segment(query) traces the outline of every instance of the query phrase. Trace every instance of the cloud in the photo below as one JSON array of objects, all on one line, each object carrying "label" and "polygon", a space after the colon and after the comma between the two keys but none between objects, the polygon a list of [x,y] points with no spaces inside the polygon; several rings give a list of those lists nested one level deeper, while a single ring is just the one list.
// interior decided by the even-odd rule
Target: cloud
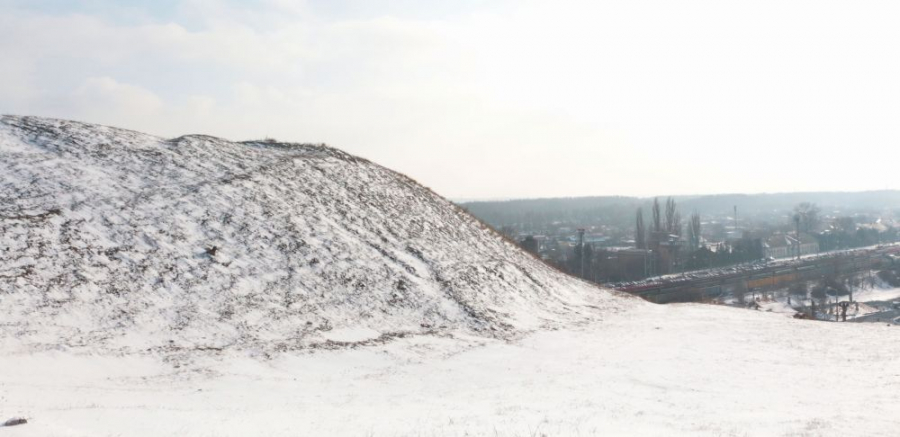
[{"label": "cloud", "polygon": [[886,160],[872,163],[859,156],[816,162],[822,174],[838,174],[849,165],[873,170],[838,179],[797,180],[796,165],[826,150],[864,144],[870,154],[888,156],[900,138],[897,77],[900,67],[888,42],[900,39],[900,30],[890,22],[892,5],[849,10],[836,3],[811,9],[800,4],[771,2],[727,6],[718,2],[585,2],[580,0],[496,2],[489,9],[466,1],[455,14],[415,13],[416,2],[328,3],[263,0],[249,4],[218,0],[182,1],[167,14],[127,12],[142,19],[126,20],[79,11],[54,14],[22,8],[0,8],[0,112],[37,114],[96,121],[171,136],[194,131],[240,139],[269,135],[284,139],[330,143],[405,172],[449,196],[494,197],[602,194],[635,194],[885,187],[877,171],[888,171]]},{"label": "cloud", "polygon": [[139,86],[121,83],[109,77],[92,77],[87,79],[71,94],[71,104],[72,110],[90,119],[97,119],[110,124],[133,123],[133,119],[156,117],[164,110],[164,102],[156,94]]}]

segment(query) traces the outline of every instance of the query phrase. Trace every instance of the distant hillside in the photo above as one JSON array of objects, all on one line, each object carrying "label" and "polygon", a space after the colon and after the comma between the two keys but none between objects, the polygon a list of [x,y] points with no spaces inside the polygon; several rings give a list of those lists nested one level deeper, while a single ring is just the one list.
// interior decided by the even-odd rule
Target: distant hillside
[{"label": "distant hillside", "polygon": [[[619,226],[631,226],[636,208],[643,205],[647,214],[653,198],[608,196],[597,197],[556,198],[466,202],[459,204],[477,217],[494,226],[500,226],[512,223],[549,223],[554,221],[585,222],[599,222]],[[876,212],[887,210],[900,210],[900,190],[884,190],[882,191],[851,192],[768,193],[762,194],[731,194],[692,196],[674,196],[681,210],[687,212],[695,211],[706,216],[728,215],[736,204],[739,208],[739,214],[744,217],[751,217],[789,211],[801,202],[812,202],[818,204],[825,213],[851,210],[855,211]]]},{"label": "distant hillside", "polygon": [[675,197],[685,208],[709,214],[717,212],[729,212],[735,204],[742,210],[750,214],[776,210],[792,210],[795,205],[804,202],[816,203],[826,212],[833,210],[849,210],[877,212],[887,209],[892,210],[900,209],[900,190],[882,190],[880,191],[848,192],[810,192],[759,194],[731,194]]},{"label": "distant hillside", "polygon": [[0,119],[0,303],[0,342],[27,348],[101,347],[112,350],[235,348],[274,350],[380,341],[399,335],[461,329],[479,335],[504,336],[597,316],[597,309],[625,308],[633,302],[557,272],[513,246],[444,199],[406,177],[372,163],[325,146],[250,141],[239,143],[198,135],[165,139],[125,130],[60,120],[6,116]]}]

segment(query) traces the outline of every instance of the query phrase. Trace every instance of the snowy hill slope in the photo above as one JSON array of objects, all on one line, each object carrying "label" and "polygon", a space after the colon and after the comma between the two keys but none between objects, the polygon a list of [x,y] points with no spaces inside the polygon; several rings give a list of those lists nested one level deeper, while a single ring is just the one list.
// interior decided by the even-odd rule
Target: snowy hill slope
[{"label": "snowy hill slope", "polygon": [[279,350],[363,341],[381,341],[397,335],[459,329],[498,337],[598,317],[600,313],[638,304],[556,272],[522,252],[443,199],[408,178],[367,161],[325,146],[258,142],[237,143],[202,135],[165,139],[130,131],[68,121],[3,115],[0,126],[0,342],[26,348],[90,346],[113,350],[236,348]]}]

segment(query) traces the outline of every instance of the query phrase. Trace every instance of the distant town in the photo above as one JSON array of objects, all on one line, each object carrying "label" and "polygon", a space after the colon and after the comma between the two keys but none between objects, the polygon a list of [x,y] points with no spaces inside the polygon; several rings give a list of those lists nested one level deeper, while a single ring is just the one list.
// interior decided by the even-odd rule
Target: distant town
[{"label": "distant town", "polygon": [[900,191],[880,191],[857,193],[806,193],[663,197],[645,199],[620,197],[565,198],[462,203],[463,207],[542,260],[573,275],[599,283],[614,283],[639,280],[654,276],[754,262],[766,262],[837,250],[869,246],[900,241]]}]

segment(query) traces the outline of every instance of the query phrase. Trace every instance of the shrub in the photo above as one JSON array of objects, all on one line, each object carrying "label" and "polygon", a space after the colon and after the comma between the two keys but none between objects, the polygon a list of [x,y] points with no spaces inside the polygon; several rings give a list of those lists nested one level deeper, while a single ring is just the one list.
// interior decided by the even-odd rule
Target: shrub
[{"label": "shrub", "polygon": [[898,276],[897,272],[892,270],[882,270],[877,273],[878,277],[893,287],[900,287],[900,276]]},{"label": "shrub", "polygon": [[826,288],[821,286],[817,286],[812,290],[810,294],[812,298],[819,300],[824,300],[827,296],[826,292]]},{"label": "shrub", "polygon": [[796,297],[801,297],[805,298],[809,292],[807,283],[802,282],[792,285],[789,289],[789,294]]},{"label": "shrub", "polygon": [[17,418],[13,418],[9,419],[1,424],[0,425],[1,426],[13,426],[22,425],[27,423],[27,419],[19,417],[15,417]]}]

